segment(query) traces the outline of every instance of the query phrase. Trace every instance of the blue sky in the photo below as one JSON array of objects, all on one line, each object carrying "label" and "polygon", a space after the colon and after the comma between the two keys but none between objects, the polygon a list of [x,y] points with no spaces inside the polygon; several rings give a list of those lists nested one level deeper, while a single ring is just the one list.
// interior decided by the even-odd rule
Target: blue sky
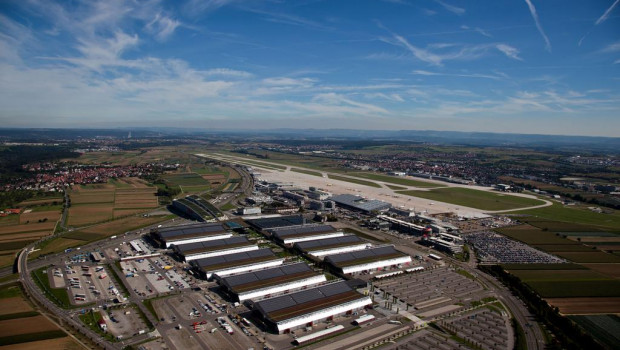
[{"label": "blue sky", "polygon": [[490,0],[486,1],[428,0],[235,1],[231,0],[144,1],[92,0],[70,1],[27,0],[0,1],[0,124],[5,127],[113,127],[158,126],[214,128],[290,128],[419,129],[549,134],[620,136],[620,0]]}]

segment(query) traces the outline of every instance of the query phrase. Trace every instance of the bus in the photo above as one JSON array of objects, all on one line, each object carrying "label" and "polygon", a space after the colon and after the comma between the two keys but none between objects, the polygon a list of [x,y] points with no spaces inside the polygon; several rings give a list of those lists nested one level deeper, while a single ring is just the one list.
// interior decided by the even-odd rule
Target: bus
[{"label": "bus", "polygon": [[439,256],[431,253],[431,254],[428,255],[431,259],[438,260],[438,261],[443,259]]}]

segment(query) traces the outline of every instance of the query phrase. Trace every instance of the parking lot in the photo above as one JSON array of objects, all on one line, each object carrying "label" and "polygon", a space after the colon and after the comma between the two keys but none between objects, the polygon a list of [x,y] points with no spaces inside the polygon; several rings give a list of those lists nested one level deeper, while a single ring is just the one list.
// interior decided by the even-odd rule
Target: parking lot
[{"label": "parking lot", "polygon": [[477,257],[482,261],[486,262],[501,263],[563,263],[567,261],[531,247],[525,244],[505,237],[493,232],[484,231],[469,234],[465,236],[467,243],[472,244],[475,248]]},{"label": "parking lot", "polygon": [[480,345],[478,346],[484,349],[513,349],[513,332],[509,322],[509,318],[505,313],[503,315],[496,311],[486,308],[482,308],[471,312],[467,313],[455,318],[441,322],[440,325],[449,331],[454,333],[458,336]]},{"label": "parking lot", "polygon": [[177,290],[181,290],[190,288],[189,282],[192,282],[192,278],[184,274],[179,274],[177,268],[173,265],[169,265],[161,259],[160,257],[121,261],[120,265],[125,278],[131,289],[139,295],[143,297],[151,297]]},{"label": "parking lot", "polygon": [[438,335],[428,330],[422,330],[409,337],[406,337],[406,340],[400,341],[394,344],[385,346],[381,349],[390,350],[434,350],[438,349],[443,350],[451,350],[466,349],[469,348],[457,342],[446,335]]},{"label": "parking lot", "polygon": [[374,292],[374,296],[382,298],[389,302],[397,302],[398,300],[412,306],[417,310],[422,310],[436,308],[444,306],[450,303],[455,303],[476,293],[482,291],[482,287],[476,282],[445,267],[438,268],[416,272],[397,276],[389,279],[372,282]]},{"label": "parking lot", "polygon": [[144,321],[134,307],[123,307],[121,308],[109,309],[101,311],[103,318],[106,322],[108,332],[110,333],[119,339],[126,339],[139,334],[140,331],[146,331],[148,328]]},{"label": "parking lot", "polygon": [[104,266],[92,266],[84,264],[85,265],[68,265],[48,269],[48,273],[50,284],[52,288],[66,288],[72,305],[82,305],[97,302],[112,300],[124,301],[124,300],[113,280],[109,277],[108,272]]}]

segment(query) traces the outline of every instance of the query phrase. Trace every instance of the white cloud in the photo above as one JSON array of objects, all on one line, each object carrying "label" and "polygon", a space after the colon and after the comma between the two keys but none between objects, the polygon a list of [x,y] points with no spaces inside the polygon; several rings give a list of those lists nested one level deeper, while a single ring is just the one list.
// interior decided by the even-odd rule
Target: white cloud
[{"label": "white cloud", "polygon": [[601,23],[605,22],[608,18],[610,14],[613,10],[620,2],[620,0],[616,0],[604,13],[595,23],[595,25],[599,25]]},{"label": "white cloud", "polygon": [[517,55],[519,54],[519,50],[515,48],[505,44],[498,44],[497,43],[496,48],[507,56],[507,57],[518,60],[523,60]]},{"label": "white cloud", "polygon": [[620,51],[620,41],[617,42],[613,43],[612,43],[608,45],[604,48],[600,51],[604,53],[609,53],[616,52]]},{"label": "white cloud", "polygon": [[538,16],[536,9],[531,1],[532,0],[524,0],[527,4],[532,17],[534,20],[537,28],[539,32],[543,38],[545,42],[545,47],[547,51],[551,52],[551,44],[548,38],[543,29]]},{"label": "white cloud", "polygon": [[465,9],[461,8],[451,5],[439,0],[435,0],[435,2],[439,4],[445,9],[453,13],[458,15],[462,15],[466,12]]}]

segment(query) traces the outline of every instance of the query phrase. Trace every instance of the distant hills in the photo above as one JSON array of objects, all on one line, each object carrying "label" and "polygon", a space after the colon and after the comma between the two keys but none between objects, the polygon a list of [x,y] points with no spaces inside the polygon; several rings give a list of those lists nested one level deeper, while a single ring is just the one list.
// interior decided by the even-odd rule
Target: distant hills
[{"label": "distant hills", "polygon": [[151,127],[144,128],[90,129],[21,129],[17,128],[9,129],[0,129],[0,140],[4,141],[35,142],[42,142],[52,140],[76,140],[80,138],[103,138],[107,137],[127,139],[131,131],[131,138],[137,139],[144,138],[157,139],[182,138],[190,136],[195,139],[214,139],[229,138],[233,140],[240,138],[247,141],[248,137],[260,140],[347,140],[389,142],[412,142],[454,145],[521,147],[563,150],[574,152],[585,152],[590,151],[616,154],[620,152],[620,137],[601,137],[500,133],[421,130],[365,130],[343,129],[292,129],[288,128],[265,130],[250,130],[198,129]]}]

